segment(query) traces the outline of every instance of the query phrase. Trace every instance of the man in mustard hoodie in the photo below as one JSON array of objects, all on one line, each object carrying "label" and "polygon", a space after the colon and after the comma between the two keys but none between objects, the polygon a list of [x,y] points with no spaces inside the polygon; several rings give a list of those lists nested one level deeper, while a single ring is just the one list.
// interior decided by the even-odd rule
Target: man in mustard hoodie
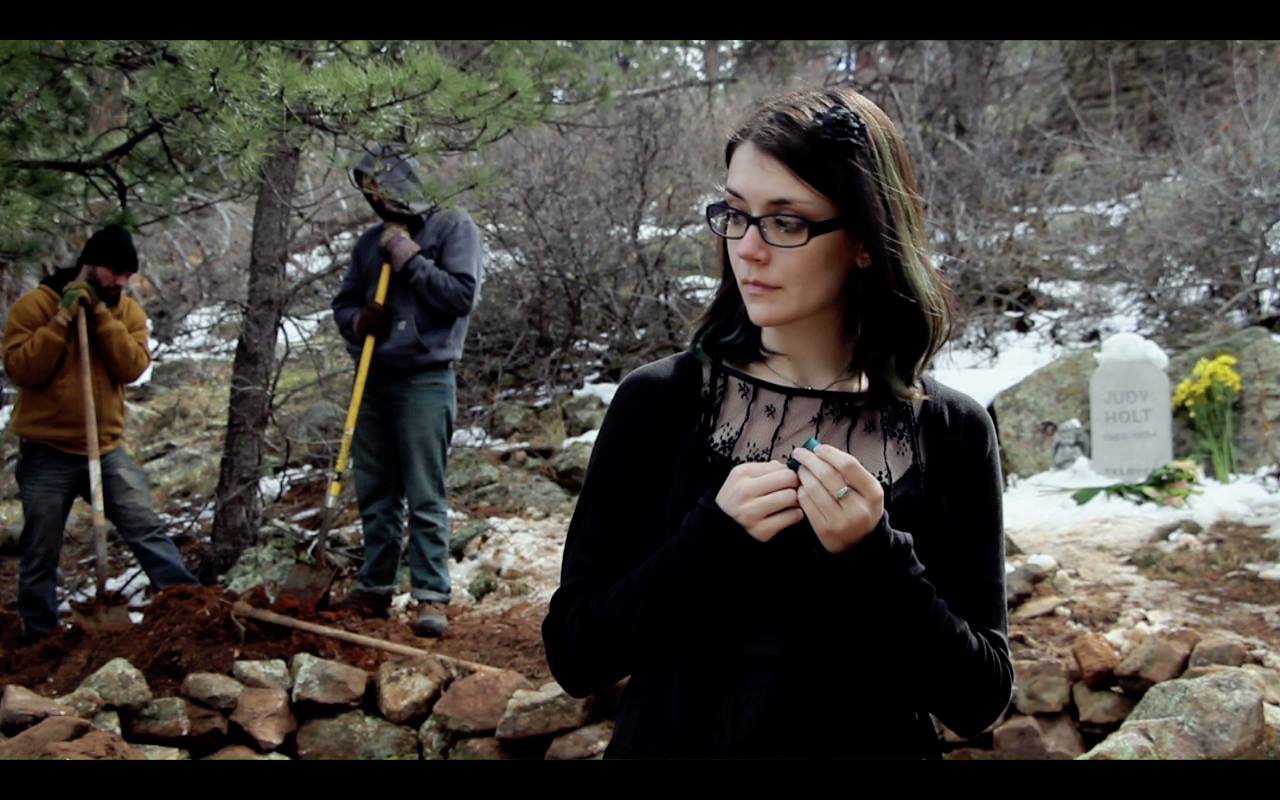
[{"label": "man in mustard hoodie", "polygon": [[83,306],[88,324],[92,391],[97,420],[105,514],[132,550],[154,588],[197,583],[152,507],[146,475],[121,446],[124,429],[124,386],[138,378],[150,363],[147,318],[142,308],[122,291],[139,264],[131,236],[123,226],[112,225],[96,232],[85,245],[74,267],[56,271],[15,303],[8,318],[3,339],[4,368],[19,392],[10,423],[21,440],[17,474],[24,514],[18,600],[25,644],[37,641],[57,629],[57,571],[66,519],[76,496],[90,499],[80,354],[74,317]]}]

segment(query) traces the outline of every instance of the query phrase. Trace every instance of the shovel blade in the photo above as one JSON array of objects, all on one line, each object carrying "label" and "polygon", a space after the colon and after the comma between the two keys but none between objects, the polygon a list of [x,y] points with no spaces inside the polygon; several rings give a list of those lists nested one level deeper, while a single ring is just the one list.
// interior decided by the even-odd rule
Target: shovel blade
[{"label": "shovel blade", "polygon": [[93,604],[83,608],[72,607],[72,617],[77,626],[89,634],[99,634],[121,632],[130,630],[134,625],[129,615],[128,607],[124,605],[115,605]]},{"label": "shovel blade", "polygon": [[277,599],[277,605],[287,605],[307,610],[313,610],[323,602],[338,571],[336,567],[325,564],[317,564],[295,563],[280,588]]}]

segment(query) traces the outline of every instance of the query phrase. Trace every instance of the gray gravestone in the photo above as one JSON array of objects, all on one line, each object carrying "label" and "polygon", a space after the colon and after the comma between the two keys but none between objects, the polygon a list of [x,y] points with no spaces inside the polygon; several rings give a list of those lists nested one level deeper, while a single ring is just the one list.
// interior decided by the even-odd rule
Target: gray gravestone
[{"label": "gray gravestone", "polygon": [[1145,357],[1131,346],[1106,358],[1105,347],[1090,383],[1091,463],[1093,470],[1121,482],[1139,481],[1146,478],[1152,470],[1172,460],[1172,418],[1170,384],[1164,368],[1168,358],[1159,353],[1159,358]]}]

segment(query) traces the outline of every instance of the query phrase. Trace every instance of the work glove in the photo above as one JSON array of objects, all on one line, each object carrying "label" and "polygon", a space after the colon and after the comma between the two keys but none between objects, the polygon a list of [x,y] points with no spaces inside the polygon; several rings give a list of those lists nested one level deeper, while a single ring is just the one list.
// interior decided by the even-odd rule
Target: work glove
[{"label": "work glove", "polygon": [[362,340],[369,335],[374,335],[376,339],[384,339],[390,330],[392,321],[391,312],[382,304],[375,302],[369,302],[359,313],[353,325],[354,331],[358,339]]},{"label": "work glove", "polygon": [[90,312],[98,301],[98,295],[91,285],[84,281],[73,281],[64,288],[61,298],[60,306],[74,314],[77,304],[83,304]]},{"label": "work glove", "polygon": [[73,281],[64,288],[55,318],[58,322],[64,325],[69,325],[81,305],[85,306],[86,312],[92,311],[98,300],[97,294],[91,285],[83,281]]},{"label": "work glove", "polygon": [[384,257],[391,263],[393,270],[398,272],[412,257],[421,251],[421,247],[409,236],[408,228],[396,223],[385,223],[379,238],[379,248]]}]

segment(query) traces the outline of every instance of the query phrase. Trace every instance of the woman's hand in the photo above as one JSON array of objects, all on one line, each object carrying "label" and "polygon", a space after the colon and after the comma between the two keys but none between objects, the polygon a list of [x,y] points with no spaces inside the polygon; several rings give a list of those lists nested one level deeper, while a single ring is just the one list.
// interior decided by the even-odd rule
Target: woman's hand
[{"label": "woman's hand", "polygon": [[716,498],[717,505],[756,539],[765,543],[783,529],[801,521],[804,516],[796,494],[802,482],[797,474],[780,462],[747,462],[734,467],[729,473]]},{"label": "woman's hand", "polygon": [[792,456],[802,465],[797,474],[801,485],[797,492],[799,505],[813,528],[820,542],[828,552],[837,553],[846,550],[862,540],[879,522],[883,514],[883,488],[874,476],[866,470],[856,458],[830,445],[821,444],[812,451],[802,448],[794,449]]}]

